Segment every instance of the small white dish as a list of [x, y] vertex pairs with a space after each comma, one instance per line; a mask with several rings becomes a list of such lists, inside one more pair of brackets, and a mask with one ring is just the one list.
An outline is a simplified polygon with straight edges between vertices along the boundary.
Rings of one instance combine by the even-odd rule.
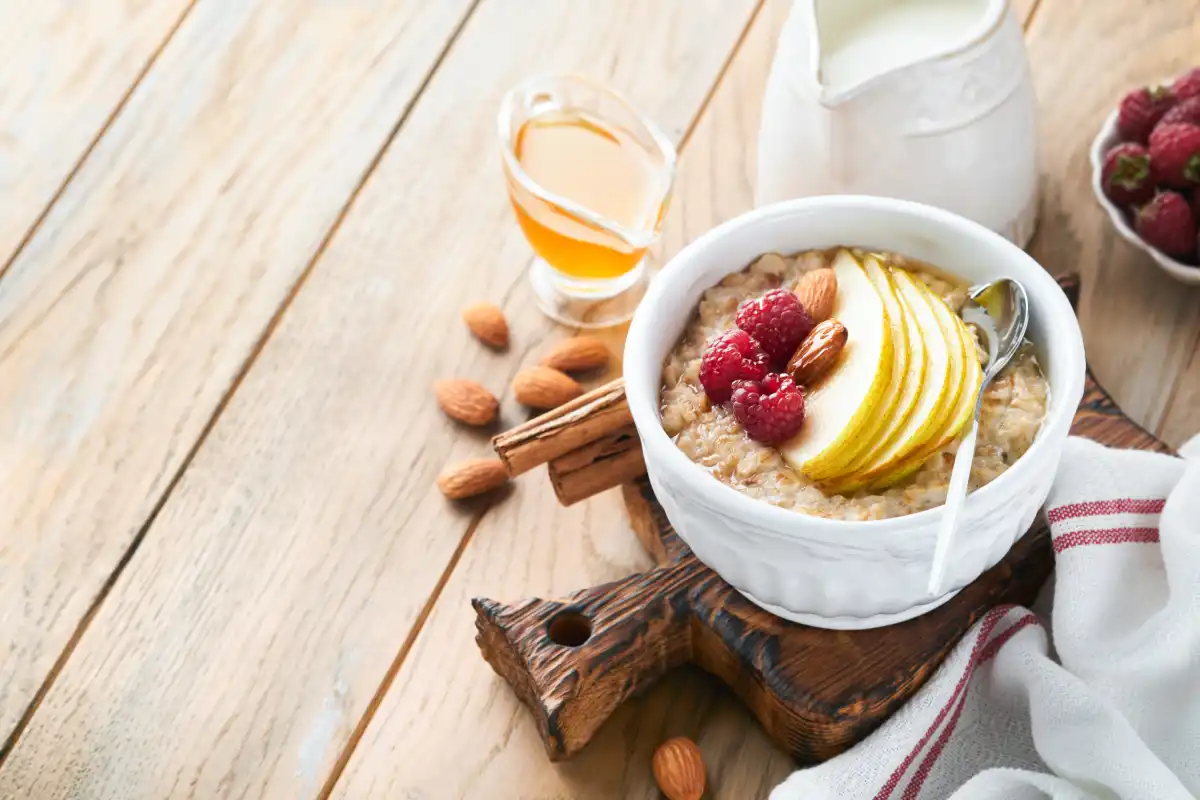
[[[1002, 559], [1033, 524], [1048, 493], [1084, 386], [1085, 364], [1082, 336], [1072, 307], [1054, 279], [1020, 248], [983, 226], [941, 209], [894, 199], [845, 195], [804, 198], [759, 208], [716, 227], [680, 251], [654, 279], [630, 327], [624, 357], [626, 393], [642, 446], [650, 482], [671, 524], [697, 557], [754, 603], [780, 617], [816, 627], [836, 629], [874, 628], [910, 619], [937, 607]], [[1030, 336], [1051, 386], [1051, 399], [1043, 425], [1032, 447], [1002, 475], [967, 497], [962, 512], [962, 527], [948, 555], [944, 595], [931, 599], [927, 586], [942, 508], [891, 519], [857, 522], [815, 518], [754, 499], [715, 479], [678, 449], [662, 427], [658, 404], [662, 365], [706, 289], [766, 252], [786, 253], [850, 244], [893, 251], [932, 263], [977, 284], [1009, 275], [1027, 288], [1031, 311]]]
[[1118, 234], [1132, 245], [1148, 254], [1159, 267], [1176, 280], [1189, 285], [1200, 285], [1200, 267], [1185, 264], [1166, 255], [1144, 242], [1130, 225], [1123, 211], [1104, 194], [1101, 179], [1105, 153], [1121, 141], [1117, 128], [1118, 111], [1114, 110], [1106, 120], [1091, 147], [1090, 156], [1092, 168], [1092, 189], [1099, 203], [1106, 211]]

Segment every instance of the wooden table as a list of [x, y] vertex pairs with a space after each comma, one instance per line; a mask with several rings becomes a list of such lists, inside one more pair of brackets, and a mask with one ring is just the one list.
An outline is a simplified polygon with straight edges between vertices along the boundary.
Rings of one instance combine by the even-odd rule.
[[[498, 391], [564, 333], [536, 313], [524, 274], [531, 255], [511, 217], [501, 183], [493, 113], [504, 90], [535, 70], [581, 70], [625, 90], [681, 147], [680, 181], [659, 254], [664, 259], [709, 227], [750, 207], [758, 107], [786, 0], [44, 0], [0, 2], [0, 509], [0, 797], [655, 798], [649, 754], [667, 735], [692, 735], [706, 754], [713, 797], [762, 797], [790, 768], [730, 695], [702, 674], [681, 672], [623, 710], [580, 757], [550, 766], [527, 714], [476, 653], [470, 596], [557, 595], [646, 566], [615, 492], [563, 510], [539, 472], [487, 502], [449, 505], [432, 480], [447, 461], [488, 452], [487, 435], [449, 424], [426, 389], [438, 376], [472, 376]], [[1197, 0], [1025, 0], [1021, 3], [1041, 103], [1044, 209], [1033, 252], [1049, 270], [1084, 272], [1083, 321], [1091, 363], [1128, 413], [1175, 445], [1200, 428], [1200, 292], [1173, 283], [1115, 235], [1090, 196], [1086, 147], [1123, 89], [1183, 70], [1200, 52]], [[513, 326], [513, 349], [494, 355], [470, 339], [457, 314], [478, 298], [502, 302]], [[523, 418], [506, 393], [503, 424]]]

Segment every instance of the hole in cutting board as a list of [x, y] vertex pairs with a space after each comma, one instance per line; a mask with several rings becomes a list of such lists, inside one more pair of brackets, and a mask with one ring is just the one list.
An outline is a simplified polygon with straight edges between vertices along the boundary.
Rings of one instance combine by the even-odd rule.
[[582, 645], [590, 638], [592, 631], [590, 620], [580, 612], [574, 611], [563, 611], [550, 620], [548, 627], [548, 635], [552, 642], [559, 645], [570, 647], [576, 647]]

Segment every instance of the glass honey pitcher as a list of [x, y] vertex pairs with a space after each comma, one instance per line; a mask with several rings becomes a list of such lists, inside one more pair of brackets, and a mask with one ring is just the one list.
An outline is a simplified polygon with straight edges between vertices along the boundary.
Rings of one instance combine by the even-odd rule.
[[546, 75], [529, 79], [506, 94], [499, 114], [499, 130], [507, 188], [519, 225], [536, 254], [529, 273], [539, 307], [551, 318], [573, 327], [604, 327], [630, 319], [647, 283], [646, 252], [659, 235], [674, 181], [676, 157], [674, 148], [657, 126], [614, 92], [585, 78], [569, 75]]

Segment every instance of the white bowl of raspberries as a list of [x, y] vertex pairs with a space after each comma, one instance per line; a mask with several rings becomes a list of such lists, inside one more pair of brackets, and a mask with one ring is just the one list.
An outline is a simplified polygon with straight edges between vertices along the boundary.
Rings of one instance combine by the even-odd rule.
[[1165, 272], [1185, 283], [1200, 286], [1200, 67], [1194, 68], [1168, 84], [1138, 88], [1124, 97], [1118, 109], [1111, 114], [1092, 145], [1093, 190], [1121, 236], [1150, 255]]

